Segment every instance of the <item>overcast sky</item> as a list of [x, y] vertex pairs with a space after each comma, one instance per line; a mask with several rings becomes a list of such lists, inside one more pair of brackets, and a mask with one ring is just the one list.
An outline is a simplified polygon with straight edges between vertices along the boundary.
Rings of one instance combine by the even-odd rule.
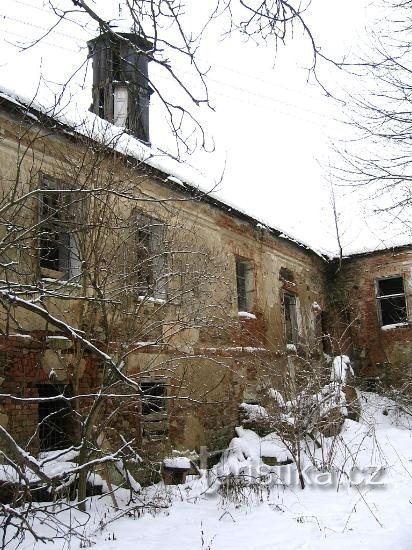
[[[311, 61], [310, 45], [300, 31], [275, 53], [274, 44], [246, 42], [238, 35], [221, 40], [222, 27], [217, 25], [206, 34], [199, 56], [204, 67], [211, 66], [207, 81], [214, 112], [204, 107], [199, 113], [209, 138], [215, 141], [214, 153], [195, 153], [188, 160], [215, 182], [224, 171], [224, 178], [217, 191], [220, 197], [275, 227], [279, 228], [320, 249], [331, 252], [337, 249], [330, 198], [327, 166], [335, 161], [329, 145], [331, 139], [339, 139], [348, 132], [342, 122], [345, 113], [341, 103], [328, 98], [320, 86], [308, 79], [308, 67]], [[84, 25], [85, 20], [67, 21], [30, 48], [23, 51], [20, 46], [42, 36], [55, 19], [42, 0], [2, 0], [0, 7], [0, 34], [2, 42], [0, 60], [0, 81], [2, 85], [29, 96], [35, 94], [41, 74], [43, 78], [40, 96], [49, 99], [59, 85], [76, 72], [71, 81], [71, 92], [80, 109], [87, 109], [91, 99], [91, 65], [85, 63], [87, 55], [86, 40], [94, 36], [95, 24]], [[330, 55], [354, 54], [357, 48], [363, 47], [366, 30], [372, 18], [367, 0], [313, 0], [308, 19], [316, 39]], [[360, 197], [340, 198], [348, 189], [339, 189], [338, 194], [338, 207], [346, 252], [378, 246], [381, 234], [369, 224], [364, 226]], [[160, 104], [154, 97], [151, 107], [151, 139], [154, 144], [173, 151], [173, 145]], [[324, 65], [320, 73], [328, 87], [338, 95], [347, 80], [340, 71]], [[118, 16], [118, 1], [92, 1], [95, 9], [102, 8], [108, 17]], [[151, 76], [163, 83], [164, 76], [152, 68]], [[60, 5], [71, 6], [70, 0], [59, 0]], [[199, 7], [197, 1], [187, 1]], [[199, 14], [188, 14], [195, 19]]]

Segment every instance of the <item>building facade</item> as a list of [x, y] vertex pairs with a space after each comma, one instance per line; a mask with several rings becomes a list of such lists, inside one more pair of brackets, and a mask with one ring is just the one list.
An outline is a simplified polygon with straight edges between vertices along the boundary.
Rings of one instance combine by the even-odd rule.
[[[92, 114], [74, 125], [37, 105], [4, 91], [0, 95], [1, 258], [0, 377], [2, 399], [0, 423], [20, 446], [34, 452], [61, 448], [86, 440], [107, 452], [127, 443], [141, 454], [160, 455], [175, 449], [193, 449], [205, 444], [220, 449], [231, 437], [240, 402], [260, 403], [270, 388], [288, 387], [292, 393], [310, 368], [328, 377], [327, 355], [347, 353], [355, 360], [356, 374], [369, 380], [381, 377], [391, 381], [409, 368], [412, 360], [411, 335], [412, 249], [408, 248], [348, 257], [339, 264], [179, 179], [148, 147], [148, 107], [147, 67], [140, 64], [139, 79], [125, 78], [131, 62], [124, 68], [113, 62], [124, 46], [103, 47], [97, 42], [90, 45], [95, 61]], [[123, 132], [115, 133], [112, 123], [129, 128], [126, 148]], [[115, 70], [117, 92], [107, 85]], [[127, 120], [130, 105], [134, 114]]]

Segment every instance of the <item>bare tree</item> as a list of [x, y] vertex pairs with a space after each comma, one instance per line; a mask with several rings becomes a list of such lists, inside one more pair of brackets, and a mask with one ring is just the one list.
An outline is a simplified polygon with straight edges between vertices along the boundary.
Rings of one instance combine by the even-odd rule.
[[[32, 526], [32, 517], [40, 512], [53, 523], [52, 508], [35, 503], [47, 494], [55, 500], [67, 502], [77, 490], [77, 506], [84, 511], [91, 473], [98, 472], [110, 487], [113, 471], [134, 496], [139, 486], [133, 475], [142, 459], [142, 433], [151, 431], [140, 424], [144, 409], [159, 431], [164, 430], [165, 402], [170, 402], [176, 419], [183, 413], [185, 403], [217, 405], [212, 390], [220, 385], [230, 370], [228, 363], [192, 349], [195, 333], [231, 333], [227, 312], [231, 306], [226, 270], [216, 253], [217, 244], [207, 242], [190, 210], [192, 200], [178, 189], [156, 194], [152, 187], [164, 184], [164, 175], [140, 160], [118, 152], [118, 135], [105, 126], [87, 129], [86, 121], [79, 121], [76, 127], [60, 123], [57, 116], [64, 102], [60, 95], [47, 115], [29, 105], [16, 109], [20, 122], [11, 117], [6, 135], [12, 144], [5, 154], [1, 172], [0, 221], [0, 327], [8, 350], [1, 366], [5, 373], [2, 396], [8, 410], [20, 410], [36, 419], [40, 405], [43, 411], [34, 428], [15, 436], [12, 426], [1, 426], [2, 490], [9, 491], [8, 504], [2, 504], [3, 547], [29, 530], [34, 538], [43, 539]], [[204, 139], [203, 129], [186, 105], [187, 99], [195, 105], [209, 104], [205, 70], [199, 66], [196, 56], [204, 28], [220, 16], [226, 16], [230, 32], [239, 31], [250, 37], [284, 42], [295, 23], [313, 40], [303, 18], [304, 10], [282, 0], [261, 3], [220, 1], [213, 5], [201, 32], [195, 35], [187, 31], [184, 4], [170, 0], [126, 2], [132, 30], [144, 39], [144, 47], [132, 41], [83, 0], [71, 0], [67, 9], [51, 0], [47, 3], [56, 16], [54, 27], [81, 14], [98, 24], [101, 33], [127, 43], [139, 54], [162, 68], [183, 93], [183, 101], [174, 101], [150, 77], [146, 84], [158, 94], [167, 111], [175, 137], [184, 146], [189, 145], [182, 131], [185, 118], [192, 120]], [[196, 356], [213, 371], [212, 383], [193, 388], [191, 363]], [[185, 57], [199, 81], [194, 89], [169, 62], [170, 52]], [[35, 370], [30, 384], [16, 385], [12, 377], [18, 370], [22, 347], [26, 353], [26, 367]], [[63, 468], [57, 471], [49, 467], [55, 456], [35, 454], [52, 449], [67, 459]], [[314, 59], [319, 54], [312, 40]]]
[[[261, 43], [273, 44], [274, 51], [296, 35], [308, 39], [308, 49], [312, 54], [311, 71], [315, 71], [317, 59], [325, 57], [315, 40], [307, 21], [307, 15], [310, 8], [310, 0], [304, 2], [277, 0], [211, 0], [199, 10], [196, 2], [178, 2], [174, 0], [125, 0], [113, 6], [113, 19], [107, 19], [104, 3], [92, 3], [87, 0], [48, 0], [43, 8], [55, 16], [48, 30], [19, 46], [24, 49], [34, 48], [45, 38], [65, 25], [83, 25], [106, 36], [108, 40], [115, 39], [131, 48], [136, 54], [151, 62], [155, 77], [149, 76], [147, 82], [148, 94], [154, 93], [162, 104], [179, 153], [198, 147], [210, 149], [210, 140], [206, 134], [198, 106], [214, 107], [208, 91], [207, 76], [211, 66], [202, 59], [202, 41], [210, 29], [219, 37], [227, 37], [238, 32], [248, 39]], [[131, 31], [141, 37], [141, 42], [135, 42], [126, 34]], [[58, 94], [61, 102], [68, 83], [64, 83]], [[122, 62], [128, 63], [129, 57], [121, 56]], [[72, 75], [70, 81], [76, 76]]]
[[[63, 138], [67, 128], [55, 132], [56, 119], [22, 112], [22, 119], [13, 121], [16, 139], [2, 174], [2, 195], [0, 205], [1, 246], [0, 317], [4, 345], [10, 349], [3, 358], [2, 398], [7, 412], [29, 414], [33, 423], [23, 423], [24, 431], [16, 434], [12, 425], [0, 428], [2, 500], [10, 503], [3, 505], [4, 548], [10, 538], [21, 537], [36, 513], [50, 514], [48, 507], [34, 504], [49, 492], [51, 500], [67, 499], [76, 487], [78, 508], [84, 510], [91, 472], [98, 472], [110, 485], [113, 475], [134, 494], [139, 487], [133, 472], [139, 469], [146, 448], [141, 438], [152, 439], [151, 451], [166, 451], [168, 443], [161, 435], [167, 432], [171, 414], [176, 422], [191, 402], [196, 407], [215, 401], [209, 385], [193, 385], [191, 364], [200, 353], [202, 362], [209, 365], [209, 380], [217, 387], [227, 371], [226, 363], [193, 350], [194, 334], [230, 330], [226, 311], [232, 306], [225, 270], [214, 247], [197, 226], [190, 196], [170, 187], [156, 194], [152, 186], [164, 186], [164, 175], [135, 159], [116, 153], [112, 134], [102, 135], [100, 142], [71, 130], [75, 142]], [[13, 377], [25, 359], [30, 370], [17, 385]], [[56, 456], [69, 463], [57, 472], [50, 466]], [[38, 451], [54, 450], [54, 454], [35, 458]]]
[[344, 161], [339, 164], [336, 172], [342, 183], [363, 189], [374, 202], [374, 211], [389, 213], [394, 220], [402, 220], [405, 234], [411, 235], [410, 216], [412, 203], [411, 182], [410, 130], [411, 120], [411, 43], [409, 38], [411, 9], [410, 2], [395, 0], [380, 6], [379, 17], [373, 31], [371, 31], [364, 56], [346, 65], [353, 77], [347, 80], [353, 83], [357, 90], [349, 89], [348, 109], [351, 137], [347, 142], [336, 146], [337, 152]]

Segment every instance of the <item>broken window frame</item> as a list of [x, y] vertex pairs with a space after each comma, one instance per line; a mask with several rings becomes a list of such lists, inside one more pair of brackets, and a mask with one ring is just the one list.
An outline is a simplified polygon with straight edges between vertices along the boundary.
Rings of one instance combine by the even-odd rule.
[[98, 87], [98, 116], [103, 119], [105, 118], [105, 113], [106, 109], [105, 104], [105, 91], [104, 87], [100, 87], [99, 89]]
[[69, 187], [44, 177], [41, 181], [41, 191], [38, 201], [39, 234], [38, 241], [38, 263], [41, 274], [52, 275], [64, 280], [72, 280], [80, 276], [81, 270], [81, 264], [78, 243], [76, 238], [75, 223], [78, 224], [80, 207]]
[[[398, 274], [379, 278], [375, 280], [376, 299], [377, 305], [377, 310], [379, 325], [383, 327], [398, 324], [404, 324], [408, 323], [408, 305], [405, 290], [405, 283], [404, 276]], [[402, 292], [397, 292], [389, 294], [383, 294], [382, 292], [381, 283], [397, 279], [399, 279], [402, 284]], [[389, 304], [393, 308], [392, 313], [392, 319], [386, 319], [389, 314], [383, 304]], [[394, 313], [397, 309], [399, 316], [397, 319]], [[397, 306], [394, 302], [398, 302]]]
[[245, 312], [252, 313], [254, 305], [254, 271], [252, 263], [246, 259], [237, 257], [235, 262], [236, 278], [237, 304], [238, 312]]
[[111, 76], [113, 81], [117, 82], [121, 81], [123, 72], [123, 61], [122, 54], [121, 49], [122, 51], [120, 40], [114, 40], [112, 39], [110, 43], [110, 47], [109, 51], [111, 51]]
[[284, 323], [286, 344], [297, 344], [299, 341], [298, 318], [297, 305], [297, 296], [289, 292], [283, 292], [282, 301], [283, 317]]
[[167, 410], [166, 403], [167, 399], [167, 385], [165, 379], [148, 379], [140, 382], [140, 386], [143, 394], [142, 399], [141, 412], [142, 416], [146, 416], [154, 414], [160, 414], [165, 415]]
[[135, 295], [138, 299], [153, 298], [159, 300], [167, 300], [167, 280], [166, 275], [167, 255], [165, 249], [165, 224], [159, 220], [142, 213], [134, 214], [130, 237], [126, 240], [124, 250], [124, 275], [127, 292]]
[[144, 395], [141, 400], [141, 432], [142, 438], [151, 441], [160, 441], [168, 438], [167, 395], [168, 397], [168, 385], [165, 379], [149, 378], [140, 381], [140, 386]]

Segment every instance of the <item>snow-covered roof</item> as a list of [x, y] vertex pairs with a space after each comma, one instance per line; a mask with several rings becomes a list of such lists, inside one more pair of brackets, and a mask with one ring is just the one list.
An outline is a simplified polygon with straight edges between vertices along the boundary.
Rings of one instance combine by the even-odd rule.
[[321, 257], [326, 257], [321, 251], [254, 217], [244, 210], [226, 201], [221, 200], [215, 190], [217, 184], [204, 176], [201, 172], [186, 162], [182, 162], [165, 152], [144, 143], [126, 132], [123, 128], [116, 126], [88, 111], [84, 111], [68, 116], [64, 108], [53, 105], [49, 107], [40, 103], [35, 99], [30, 99], [16, 92], [0, 86], [0, 99], [14, 105], [19, 110], [32, 119], [41, 123], [41, 116], [48, 117], [53, 122], [58, 124], [57, 128], [71, 135], [85, 136], [109, 147], [126, 156], [131, 157], [160, 172], [165, 175], [163, 182], [173, 187], [179, 186], [182, 190], [218, 208], [235, 217], [254, 225], [256, 229], [262, 230], [312, 252]]
[[[179, 187], [185, 192], [212, 205], [241, 220], [251, 224], [256, 228], [288, 241], [323, 258], [338, 257], [337, 253], [325, 253], [321, 245], [315, 247], [291, 235], [253, 215], [244, 208], [221, 198], [216, 190], [217, 184], [187, 162], [182, 162], [168, 153], [142, 142], [128, 133], [123, 128], [116, 126], [88, 111], [71, 107], [69, 115], [67, 106], [53, 105], [48, 106], [0, 85], [0, 100], [6, 101], [35, 121], [40, 121], [41, 116], [46, 116], [56, 123], [59, 130], [72, 135], [86, 136], [115, 150], [120, 153], [133, 158], [162, 173], [162, 182], [174, 188]], [[386, 250], [412, 246], [412, 235], [402, 227], [395, 232], [393, 222], [391, 231], [383, 231], [371, 225], [359, 227], [355, 224], [346, 229], [344, 252], [345, 257], [361, 254], [367, 254]]]

